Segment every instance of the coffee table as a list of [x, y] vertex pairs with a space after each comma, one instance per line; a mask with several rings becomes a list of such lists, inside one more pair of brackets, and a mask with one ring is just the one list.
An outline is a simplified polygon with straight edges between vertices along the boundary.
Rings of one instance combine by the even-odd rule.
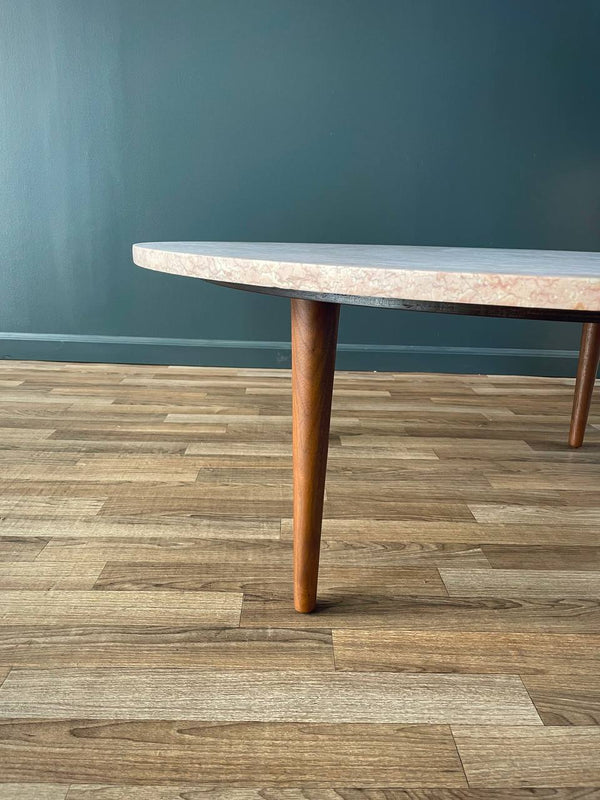
[[140, 267], [202, 279], [229, 287], [291, 298], [294, 513], [294, 604], [297, 612], [311, 612], [316, 604], [320, 542], [337, 335], [340, 306], [346, 304], [435, 312], [584, 322], [584, 327], [571, 433], [575, 430], [574, 447], [585, 426], [600, 349], [600, 253], [585, 252], [367, 245], [208, 242], [162, 242], [133, 245], [133, 260]]

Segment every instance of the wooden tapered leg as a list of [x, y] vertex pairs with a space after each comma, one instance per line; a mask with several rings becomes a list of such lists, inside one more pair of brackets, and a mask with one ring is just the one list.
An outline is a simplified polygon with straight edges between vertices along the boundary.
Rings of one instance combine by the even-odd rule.
[[323, 505], [338, 325], [340, 305], [301, 299], [291, 299], [292, 342], [293, 454], [294, 513], [294, 604], [297, 611], [307, 613], [314, 609], [316, 600]]
[[575, 449], [582, 445], [589, 412], [596, 375], [600, 358], [600, 323], [584, 323], [582, 333], [581, 344], [569, 436], [569, 445]]

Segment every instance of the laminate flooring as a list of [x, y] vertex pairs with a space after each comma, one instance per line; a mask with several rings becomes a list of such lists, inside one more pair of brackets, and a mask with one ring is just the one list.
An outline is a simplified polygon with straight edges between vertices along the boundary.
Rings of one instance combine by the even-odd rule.
[[600, 799], [600, 393], [594, 401], [583, 449], [566, 448], [573, 384], [571, 379], [383, 373], [336, 373], [323, 530], [319, 607], [312, 615], [297, 615], [292, 609], [291, 550], [291, 401], [289, 371], [1, 361], [0, 377], [0, 800], [555, 800]]

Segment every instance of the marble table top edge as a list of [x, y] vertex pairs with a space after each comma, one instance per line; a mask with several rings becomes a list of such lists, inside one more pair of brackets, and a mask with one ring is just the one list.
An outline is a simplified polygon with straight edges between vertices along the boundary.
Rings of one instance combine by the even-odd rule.
[[150, 269], [227, 283], [328, 294], [388, 298], [423, 301], [590, 311], [600, 311], [600, 252], [534, 250], [505, 250], [494, 248], [457, 248], [380, 245], [351, 245], [284, 243], [213, 242], [149, 242], [133, 245], [133, 260], [138, 265]]

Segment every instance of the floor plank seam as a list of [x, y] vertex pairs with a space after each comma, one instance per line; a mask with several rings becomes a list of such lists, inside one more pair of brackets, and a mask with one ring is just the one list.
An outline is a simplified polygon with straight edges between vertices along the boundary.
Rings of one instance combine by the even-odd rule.
[[460, 764], [462, 772], [464, 777], [465, 785], [472, 788], [468, 778], [464, 763], [457, 743], [454, 734], [451, 724], [449, 727], [450, 735], [452, 739], [458, 760]]

